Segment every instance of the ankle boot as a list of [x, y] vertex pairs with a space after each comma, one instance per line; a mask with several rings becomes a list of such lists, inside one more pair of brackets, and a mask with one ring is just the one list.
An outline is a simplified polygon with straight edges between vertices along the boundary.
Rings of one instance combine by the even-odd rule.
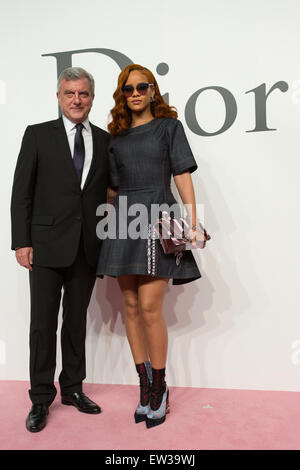
[[137, 423], [145, 421], [148, 411], [149, 413], [150, 407], [149, 403], [150, 401], [150, 397], [152, 378], [152, 371], [151, 366], [149, 361], [140, 364], [136, 364], [136, 369], [139, 375], [140, 385], [140, 400], [134, 415], [135, 421]]
[[150, 401], [150, 409], [147, 414], [146, 421], [147, 428], [153, 427], [163, 423], [166, 418], [166, 414], [169, 413], [169, 391], [165, 381], [165, 369], [152, 369], [152, 383]]

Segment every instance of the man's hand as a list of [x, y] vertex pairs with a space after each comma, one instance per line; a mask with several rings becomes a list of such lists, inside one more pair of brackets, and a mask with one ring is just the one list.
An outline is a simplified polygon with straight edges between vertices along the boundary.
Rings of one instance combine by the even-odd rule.
[[32, 271], [33, 257], [33, 248], [31, 247], [21, 247], [23, 248], [18, 248], [15, 250], [17, 262], [22, 266]]

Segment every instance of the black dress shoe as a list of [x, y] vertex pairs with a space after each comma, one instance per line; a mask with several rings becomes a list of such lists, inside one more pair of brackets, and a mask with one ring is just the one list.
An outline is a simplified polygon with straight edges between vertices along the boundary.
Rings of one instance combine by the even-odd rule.
[[79, 411], [86, 413], [93, 414], [97, 414], [101, 413], [101, 409], [97, 404], [92, 401], [82, 392], [76, 392], [70, 395], [62, 395], [62, 404], [67, 405], [72, 405], [76, 407]]
[[26, 420], [26, 427], [28, 431], [33, 432], [38, 432], [42, 430], [46, 425], [47, 416], [49, 413], [49, 406], [46, 404], [33, 404], [30, 412]]

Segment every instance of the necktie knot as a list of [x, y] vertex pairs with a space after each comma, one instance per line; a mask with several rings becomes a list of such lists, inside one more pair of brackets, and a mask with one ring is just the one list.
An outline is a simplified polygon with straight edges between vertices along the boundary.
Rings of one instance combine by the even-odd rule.
[[80, 131], [81, 133], [82, 131], [82, 130], [84, 127], [85, 126], [81, 123], [77, 123], [75, 127], [76, 127], [76, 129]]

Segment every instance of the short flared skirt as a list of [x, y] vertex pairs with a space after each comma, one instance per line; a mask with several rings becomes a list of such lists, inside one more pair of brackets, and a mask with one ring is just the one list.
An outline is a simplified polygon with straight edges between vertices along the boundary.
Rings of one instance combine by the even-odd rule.
[[147, 234], [147, 238], [139, 238], [135, 239], [127, 238], [106, 238], [102, 240], [100, 253], [96, 273], [97, 277], [103, 278], [104, 275], [115, 277], [125, 275], [145, 275], [162, 278], [168, 278], [173, 280], [173, 284], [184, 284], [200, 278], [201, 274], [191, 250], [184, 251], [179, 255], [169, 254], [165, 255], [159, 239], [154, 237], [154, 232], [150, 223], [146, 229]]

